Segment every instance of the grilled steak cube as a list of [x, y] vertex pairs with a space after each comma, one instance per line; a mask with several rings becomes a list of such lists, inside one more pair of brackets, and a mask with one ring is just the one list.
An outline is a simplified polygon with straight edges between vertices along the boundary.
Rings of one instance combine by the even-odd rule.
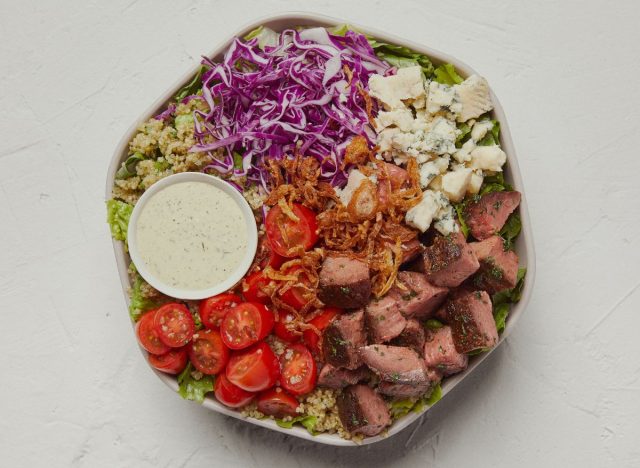
[[366, 366], [362, 366], [357, 369], [353, 370], [335, 367], [330, 364], [325, 364], [322, 368], [318, 377], [318, 385], [335, 389], [343, 388], [347, 386], [356, 384], [359, 382], [368, 378], [370, 374], [369, 370]]
[[400, 312], [407, 317], [422, 319], [428, 318], [435, 309], [442, 304], [446, 297], [448, 292], [448, 288], [432, 285], [424, 274], [410, 271], [398, 272], [398, 277], [397, 284], [390, 290], [389, 295], [397, 298]]
[[427, 380], [426, 367], [424, 360], [413, 350], [405, 347], [401, 347], [375, 344], [360, 348], [360, 354], [364, 363], [382, 379], [394, 383], [417, 385], [423, 383]]
[[452, 330], [453, 339], [456, 349], [460, 353], [468, 353], [481, 349], [488, 349], [494, 347], [498, 340], [498, 334], [492, 311], [492, 305], [490, 297], [485, 291], [472, 291], [447, 302], [446, 307], [447, 318]]
[[502, 238], [499, 236], [492, 236], [480, 242], [469, 243], [480, 263], [480, 269], [473, 277], [471, 283], [478, 289], [486, 290], [490, 294], [515, 287], [517, 281], [518, 263], [518, 256], [512, 251], [505, 251]]
[[326, 258], [323, 263], [319, 276], [319, 288], [318, 297], [325, 305], [343, 308], [358, 308], [366, 305], [371, 294], [371, 283], [368, 265], [360, 260], [344, 256], [333, 255]]
[[338, 414], [343, 425], [349, 432], [366, 436], [374, 436], [378, 434], [387, 426], [391, 424], [391, 419], [388, 408], [384, 400], [372, 389], [366, 385], [359, 384], [347, 387], [337, 398]]
[[454, 342], [451, 327], [445, 326], [435, 330], [427, 330], [424, 348], [424, 356], [425, 362], [429, 369], [432, 369], [444, 375], [449, 375], [457, 373], [465, 369], [468, 364], [468, 356], [457, 351]]
[[430, 283], [439, 286], [452, 288], [458, 286], [466, 279], [478, 270], [479, 263], [472, 250], [466, 242], [462, 234], [459, 232], [444, 236], [436, 236], [432, 245], [426, 249], [423, 254], [424, 266], [424, 271]]
[[405, 398], [418, 397], [427, 393], [434, 383], [426, 379], [425, 381], [415, 385], [394, 383], [385, 381], [381, 381], [378, 386], [378, 390], [381, 394], [397, 398]]
[[398, 301], [395, 297], [388, 295], [379, 300], [372, 300], [367, 306], [365, 310], [365, 319], [370, 341], [374, 343], [382, 343], [391, 340], [400, 334], [406, 326], [406, 320], [399, 310]]
[[416, 319], [409, 319], [401, 333], [395, 338], [391, 342], [392, 345], [397, 346], [407, 347], [414, 350], [419, 354], [422, 355], [424, 351], [425, 335], [425, 331], [422, 325]]
[[479, 240], [483, 240], [498, 233], [503, 227], [511, 213], [513, 213], [520, 203], [521, 197], [520, 192], [514, 191], [503, 191], [501, 192], [493, 192], [483, 195], [476, 201], [471, 203], [466, 207], [464, 215], [467, 224], [473, 237]]
[[362, 309], [351, 313], [343, 314], [337, 318], [324, 330], [322, 344], [323, 355], [325, 362], [337, 367], [344, 367], [348, 369], [357, 369], [362, 363], [357, 349], [366, 344], [366, 333], [364, 323], [364, 313]]

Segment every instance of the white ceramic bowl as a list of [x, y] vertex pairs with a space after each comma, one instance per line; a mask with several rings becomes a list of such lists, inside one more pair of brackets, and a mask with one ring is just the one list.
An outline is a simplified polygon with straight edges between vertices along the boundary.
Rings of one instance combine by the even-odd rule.
[[[202, 299], [219, 294], [230, 289], [243, 278], [253, 262], [257, 247], [257, 228], [252, 210], [245, 198], [241, 195], [239, 191], [227, 182], [217, 177], [202, 173], [192, 172], [173, 174], [157, 182], [144, 192], [136, 204], [129, 221], [127, 238], [130, 256], [140, 275], [153, 287], [166, 295], [181, 299]], [[185, 182], [200, 182], [209, 184], [219, 189], [231, 197], [240, 209], [243, 217], [248, 235], [246, 252], [240, 264], [229, 276], [225, 281], [200, 290], [178, 288], [167, 284], [151, 272], [139, 253], [137, 238], [137, 223], [140, 215], [147, 203], [155, 194], [171, 185]]]
[[[536, 271], [534, 247], [526, 197], [513, 144], [505, 114], [497, 98], [492, 91], [491, 95], [494, 103], [493, 117], [500, 121], [501, 127], [500, 144], [508, 156], [508, 163], [505, 170], [505, 178], [514, 188], [522, 193], [520, 212], [522, 223], [522, 231], [516, 243], [515, 249], [519, 256], [520, 264], [528, 269], [521, 300], [511, 308], [505, 330], [500, 337], [499, 343], [492, 351], [471, 357], [468, 368], [463, 372], [446, 379], [442, 385], [443, 399], [450, 392], [483, 361], [491, 356], [492, 352], [510, 335], [529, 302], [533, 287]], [[208, 56], [219, 60], [235, 36], [243, 36], [260, 25], [264, 25], [277, 31], [298, 26], [317, 26], [328, 27], [348, 23], [360, 31], [381, 41], [402, 45], [429, 56], [436, 66], [442, 63], [452, 63], [463, 77], [476, 73], [470, 66], [444, 53], [381, 31], [361, 26], [352, 22], [316, 14], [299, 12], [288, 12], [257, 19], [237, 30], [235, 34], [212, 50]], [[159, 112], [179, 89], [192, 80], [200, 65], [189, 70], [147, 109], [125, 134], [116, 148], [108, 172], [106, 184], [106, 197], [111, 199], [111, 192], [116, 172], [128, 155], [128, 143], [135, 134], [137, 126]], [[354, 446], [354, 442], [342, 439], [338, 435], [326, 434], [311, 436], [304, 428], [295, 426], [291, 429], [280, 428], [273, 420], [245, 419], [249, 423], [319, 443], [340, 446]], [[128, 292], [130, 281], [127, 273], [128, 259], [122, 243], [118, 241], [113, 242], [118, 269], [126, 301], [129, 302]], [[420, 418], [429, 408], [425, 408], [422, 413], [411, 413], [396, 422], [389, 428], [386, 437], [393, 436]], [[212, 397], [206, 397], [203, 407], [239, 419], [244, 419], [241, 414], [226, 407], [219, 403]], [[176, 392], [178, 388], [176, 379], [172, 376], [155, 371], [159, 378]], [[385, 436], [365, 438], [362, 444], [370, 444], [383, 440]], [[491, 83], [491, 73], [481, 74]], [[482, 395], [470, 394], [470, 398], [481, 399]]]

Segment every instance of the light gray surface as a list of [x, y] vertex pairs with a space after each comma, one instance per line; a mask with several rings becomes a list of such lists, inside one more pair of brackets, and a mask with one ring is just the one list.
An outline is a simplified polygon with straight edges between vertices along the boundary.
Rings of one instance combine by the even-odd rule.
[[537, 249], [538, 275], [532, 303], [506, 344], [424, 419], [395, 437], [374, 446], [345, 449], [318, 446], [222, 417], [180, 400], [158, 381], [139, 356], [128, 324], [104, 218], [103, 181], [112, 148], [134, 118], [205, 51], [251, 17], [292, 8], [291, 1], [169, 3], [138, 2], [2, 2], [0, 8], [0, 129], [0, 299], [2, 306], [0, 353], [0, 455], [7, 466], [343, 466], [541, 466], [638, 466], [640, 462], [640, 339], [640, 186], [636, 128], [639, 115], [638, 2], [549, 2], [500, 1], [478, 2], [351, 1], [295, 2], [295, 7], [341, 16], [427, 44], [462, 59], [487, 77], [507, 112], [527, 191]]

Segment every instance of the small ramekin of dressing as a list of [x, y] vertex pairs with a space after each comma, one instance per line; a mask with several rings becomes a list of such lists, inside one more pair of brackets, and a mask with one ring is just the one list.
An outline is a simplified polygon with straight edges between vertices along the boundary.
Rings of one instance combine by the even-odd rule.
[[171, 297], [182, 299], [201, 299], [221, 293], [231, 288], [240, 281], [250, 267], [257, 249], [257, 228], [253, 212], [245, 199], [233, 186], [221, 179], [203, 173], [187, 172], [169, 176], [157, 182], [144, 192], [135, 206], [130, 219], [128, 229], [128, 243], [130, 256], [140, 275], [154, 288]]

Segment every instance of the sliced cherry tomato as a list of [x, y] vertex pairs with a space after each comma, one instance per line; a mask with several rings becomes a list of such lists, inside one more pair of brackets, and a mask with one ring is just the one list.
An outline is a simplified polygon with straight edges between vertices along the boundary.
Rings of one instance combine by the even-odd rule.
[[246, 348], [265, 338], [272, 331], [274, 324], [274, 315], [262, 304], [249, 302], [245, 302], [236, 306], [229, 311], [223, 320], [220, 329], [223, 342], [231, 349], [236, 350]]
[[297, 416], [296, 408], [300, 405], [297, 399], [280, 388], [277, 387], [266, 391], [259, 395], [257, 401], [257, 407], [259, 412], [279, 418], [287, 416]]
[[[318, 315], [308, 322], [315, 327], [321, 332], [325, 329], [338, 314], [342, 312], [342, 310], [334, 307], [327, 307]], [[321, 354], [320, 336], [312, 330], [308, 329], [303, 332], [303, 339], [306, 345], [317, 355]]]
[[243, 301], [236, 294], [225, 293], [202, 300], [199, 305], [199, 313], [202, 323], [206, 328], [215, 329], [219, 328], [223, 318], [231, 308]]
[[230, 382], [247, 391], [254, 392], [265, 390], [275, 385], [279, 377], [279, 363], [277, 357], [268, 345], [263, 341], [245, 350], [232, 353], [226, 369], [226, 375]]
[[186, 366], [188, 358], [188, 353], [186, 347], [181, 348], [172, 348], [167, 353], [160, 355], [149, 355], [149, 363], [157, 370], [170, 374], [178, 374], [183, 371]]
[[288, 217], [278, 205], [271, 208], [266, 217], [265, 224], [267, 237], [270, 245], [273, 251], [281, 256], [289, 258], [298, 256], [300, 248], [307, 250], [311, 248], [318, 240], [318, 226], [315, 213], [311, 210], [303, 205], [294, 203], [292, 206], [292, 212], [298, 218], [297, 222]]
[[215, 395], [217, 400], [226, 406], [233, 408], [238, 408], [246, 405], [255, 397], [255, 393], [248, 392], [235, 385], [229, 381], [224, 373], [220, 373], [216, 378], [214, 386]]
[[272, 281], [265, 277], [263, 271], [256, 271], [245, 277], [242, 283], [242, 293], [245, 299], [250, 302], [256, 302], [264, 304], [268, 304], [272, 299], [262, 290]]
[[255, 258], [255, 264], [257, 264], [262, 271], [268, 266], [272, 267], [274, 269], [279, 269], [281, 265], [285, 262], [285, 258], [279, 255], [272, 250], [266, 236], [263, 236], [260, 240], [258, 246]]
[[154, 318], [157, 310], [152, 310], [143, 315], [136, 324], [135, 331], [141, 346], [147, 351], [152, 354], [160, 355], [169, 351], [170, 347], [163, 343], [160, 339], [159, 334], [154, 324]]
[[292, 344], [287, 347], [282, 355], [280, 355], [281, 375], [281, 386], [294, 395], [300, 395], [308, 393], [315, 388], [317, 377], [316, 363], [311, 353], [307, 347], [302, 344]]
[[294, 318], [293, 314], [283, 311], [279, 311], [278, 316], [278, 320], [276, 320], [274, 327], [274, 334], [284, 341], [292, 343], [298, 341], [302, 335], [299, 331], [292, 330], [287, 326], [292, 323]]
[[214, 375], [220, 372], [229, 360], [229, 351], [222, 340], [219, 332], [215, 330], [200, 330], [194, 337], [188, 349], [189, 357], [191, 362], [196, 369], [204, 374]]
[[154, 323], [156, 327], [161, 341], [168, 346], [173, 347], [180, 347], [186, 345], [191, 339], [195, 330], [195, 324], [192, 316], [187, 307], [182, 304], [176, 303], [170, 303], [164, 305], [158, 309], [154, 317]]
[[[308, 289], [303, 286], [295, 286], [289, 289], [283, 294], [281, 296], [281, 300], [285, 303], [297, 310], [302, 308], [310, 301], [312, 297], [309, 297], [309, 289], [311, 289], [311, 282], [305, 272], [298, 275], [299, 283], [308, 287]], [[288, 274], [293, 274], [302, 269], [300, 266], [294, 266], [288, 269], [283, 273]]]

